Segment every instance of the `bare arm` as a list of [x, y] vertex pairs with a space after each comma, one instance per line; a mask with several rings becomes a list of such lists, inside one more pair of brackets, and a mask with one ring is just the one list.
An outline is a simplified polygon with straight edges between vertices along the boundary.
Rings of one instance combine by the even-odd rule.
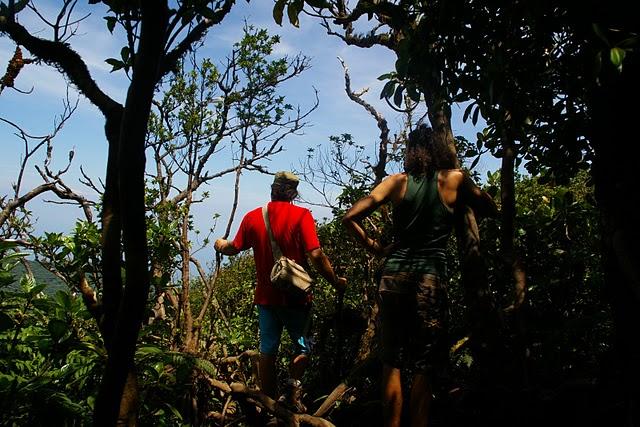
[[348, 230], [365, 249], [377, 255], [384, 255], [384, 249], [379, 242], [368, 236], [366, 231], [361, 222], [370, 215], [379, 207], [389, 201], [397, 199], [397, 196], [401, 191], [406, 180], [406, 176], [402, 174], [397, 174], [388, 178], [374, 188], [371, 194], [357, 201], [347, 212], [344, 216], [342, 222]]
[[225, 239], [217, 239], [214, 245], [214, 249], [218, 252], [230, 256], [238, 254], [240, 251], [229, 241]]
[[330, 283], [339, 291], [342, 292], [346, 289], [346, 279], [336, 275], [327, 256], [324, 253], [321, 248], [317, 248], [308, 252], [309, 259], [316, 270]]
[[492, 197], [486, 192], [482, 190], [476, 185], [468, 174], [464, 173], [459, 189], [459, 202], [467, 205], [472, 208], [476, 214], [482, 217], [495, 217], [498, 213], [498, 208]]

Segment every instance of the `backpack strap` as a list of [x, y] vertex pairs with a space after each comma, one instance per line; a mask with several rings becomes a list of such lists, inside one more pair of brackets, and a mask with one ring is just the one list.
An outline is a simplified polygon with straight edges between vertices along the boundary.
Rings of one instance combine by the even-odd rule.
[[268, 215], [268, 203], [262, 207], [262, 212], [263, 218], [268, 235], [270, 240], [274, 261], [276, 261], [283, 255], [274, 237], [272, 232]]

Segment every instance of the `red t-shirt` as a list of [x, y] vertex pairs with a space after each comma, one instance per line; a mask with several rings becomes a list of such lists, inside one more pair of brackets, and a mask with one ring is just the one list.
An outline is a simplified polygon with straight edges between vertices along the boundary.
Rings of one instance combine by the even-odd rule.
[[[242, 220], [240, 227], [232, 243], [235, 248], [241, 251], [253, 248], [257, 274], [257, 284], [254, 299], [254, 304], [271, 305], [303, 305], [311, 302], [311, 296], [296, 297], [275, 288], [270, 282], [270, 273], [274, 263], [270, 241], [262, 214], [262, 206], [247, 213]], [[288, 202], [276, 201], [268, 204], [269, 221], [274, 238], [278, 244], [283, 255], [294, 260], [301, 265], [308, 269], [305, 253], [320, 247], [313, 218], [309, 210], [292, 204]]]

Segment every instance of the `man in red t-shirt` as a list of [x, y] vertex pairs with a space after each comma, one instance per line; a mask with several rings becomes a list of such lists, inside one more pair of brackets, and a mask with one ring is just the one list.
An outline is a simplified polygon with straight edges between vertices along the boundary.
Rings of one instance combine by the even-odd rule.
[[[260, 337], [260, 359], [259, 368], [260, 384], [264, 393], [275, 399], [277, 389], [276, 372], [276, 357], [283, 328], [287, 330], [294, 345], [294, 357], [290, 365], [290, 378], [287, 383], [287, 393], [280, 399], [299, 412], [304, 412], [305, 408], [300, 402], [301, 388], [300, 380], [308, 363], [310, 348], [308, 336], [308, 328], [310, 317], [311, 296], [289, 294], [276, 288], [270, 282], [270, 273], [274, 263], [271, 245], [262, 214], [262, 206], [246, 214], [233, 241], [219, 239], [214, 243], [215, 250], [226, 255], [234, 255], [242, 251], [252, 248], [257, 272], [257, 284], [253, 301], [258, 306]], [[267, 206], [272, 233], [283, 255], [308, 268], [307, 257], [324, 278], [340, 292], [344, 292], [347, 280], [336, 276], [328, 259], [322, 250], [316, 233], [315, 222], [309, 210], [292, 204], [297, 195], [298, 178], [290, 172], [277, 172], [271, 187], [271, 201]]]

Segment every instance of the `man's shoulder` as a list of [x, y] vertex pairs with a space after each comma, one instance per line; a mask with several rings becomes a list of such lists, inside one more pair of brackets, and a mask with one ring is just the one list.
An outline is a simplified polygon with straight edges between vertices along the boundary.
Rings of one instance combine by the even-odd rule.
[[259, 219], [262, 219], [262, 206], [254, 209], [248, 212], [244, 215], [243, 222], [246, 222], [253, 223]]
[[291, 203], [285, 202], [271, 202], [277, 210], [283, 211], [287, 213], [287, 215], [297, 216], [301, 216], [307, 214], [311, 214], [310, 210], [304, 207], [295, 205]]
[[312, 219], [313, 221], [314, 219], [312, 213], [309, 209], [304, 207], [294, 205], [290, 205], [295, 209], [295, 216], [302, 219], [303, 218], [307, 217]]

